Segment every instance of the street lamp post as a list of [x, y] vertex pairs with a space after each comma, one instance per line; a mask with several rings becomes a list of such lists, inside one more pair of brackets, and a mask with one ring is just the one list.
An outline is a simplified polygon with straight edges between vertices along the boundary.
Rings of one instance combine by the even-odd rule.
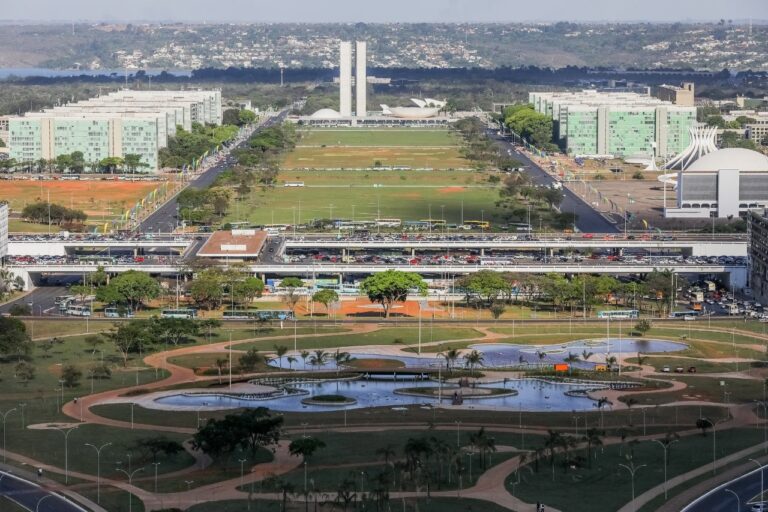
[[667, 451], [669, 447], [672, 443], [677, 442], [676, 438], [675, 440], [670, 441], [666, 444], [659, 440], [652, 440], [662, 446], [663, 450], [664, 478], [664, 495], [665, 501], [667, 498]]
[[726, 488], [724, 491], [731, 494], [736, 498], [737, 502], [737, 511], [741, 511], [741, 506], [740, 499], [738, 495], [738, 494], [731, 490]]
[[27, 405], [27, 403], [23, 402], [18, 404], [21, 410], [21, 424], [23, 430], [25, 427], [25, 421], [24, 410]]
[[59, 428], [55, 427], [52, 427], [53, 429], [58, 431], [64, 435], [64, 441], [65, 463], [65, 484], [68, 484], [68, 435], [78, 427], [73, 427], [66, 429]]
[[[757, 401], [756, 403], [763, 408], [764, 415], [763, 416], [764, 445], [764, 453], [768, 453], [768, 407], [764, 401]], [[764, 385], [764, 393], [765, 391], [765, 383]]]
[[[129, 485], [130, 487], [132, 484], [132, 479], [135, 474], [144, 470], [144, 466], [136, 469], [129, 473], [129, 472], [121, 468], [117, 468], [116, 471], [124, 473], [127, 476]], [[132, 512], [132, 498], [133, 494], [129, 491], [128, 493], [129, 497], [129, 512]]]
[[754, 463], [758, 466], [760, 473], [761, 486], [760, 500], [761, 502], [765, 499], [763, 498], [764, 492], [764, 478], [763, 465], [759, 462], [753, 458], [749, 458], [748, 460]]
[[161, 464], [158, 462], [153, 462], [154, 470], [154, 492], [157, 493], [158, 487], [157, 489], [158, 477], [158, 466]]
[[17, 410], [13, 408], [2, 414], [3, 428], [3, 462], [5, 463], [7, 458], [6, 447], [6, 422], [8, 415]]
[[457, 440], [456, 442], [457, 448], [460, 447], [460, 429], [461, 421], [458, 420], [454, 423], [456, 423], [456, 432]]
[[244, 485], [243, 484], [244, 472], [244, 463], [248, 460], [246, 459], [239, 459], [240, 465], [241, 465], [240, 478], [240, 486]]
[[631, 477], [631, 481], [632, 511], [636, 510], [636, 506], [634, 502], [635, 500], [635, 491], [634, 480], [636, 472], [646, 465], [642, 465], [635, 467], [631, 460], [629, 466], [623, 464], [619, 464], [619, 466], [624, 468], [630, 473]]
[[97, 455], [97, 503], [100, 503], [100, 456], [102, 449], [103, 449], [111, 445], [113, 443], [108, 442], [99, 447], [96, 446], [90, 443], [85, 443], [85, 446], [90, 446], [96, 451]]
[[53, 497], [53, 495], [51, 494], [46, 494], [46, 495], [39, 499], [37, 503], [35, 508], [35, 512], [39, 512], [40, 506], [43, 501], [49, 498]]

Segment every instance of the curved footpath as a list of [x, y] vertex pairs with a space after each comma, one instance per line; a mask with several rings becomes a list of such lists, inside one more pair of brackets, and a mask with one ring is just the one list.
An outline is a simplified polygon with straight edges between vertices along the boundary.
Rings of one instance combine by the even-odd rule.
[[[78, 420], [82, 417], [83, 421], [121, 428], [131, 428], [130, 423], [102, 417], [91, 411], [92, 406], [108, 402], [136, 389], [151, 390], [182, 384], [217, 380], [217, 376], [198, 376], [192, 369], [169, 363], [169, 359], [184, 355], [215, 352], [227, 353], [237, 345], [255, 341], [293, 339], [293, 334], [282, 336], [272, 336], [186, 347], [147, 356], [144, 360], [148, 366], [169, 370], [170, 374], [166, 379], [142, 385], [107, 391], [81, 398], [78, 403], [68, 402], [62, 409], [64, 413]], [[153, 493], [119, 480], [102, 479], [103, 483], [131, 492], [143, 501], [148, 511], [174, 505], [184, 509], [194, 504], [225, 499], [247, 499], [248, 493], [237, 490], [241, 482], [240, 477], [176, 493]], [[532, 506], [506, 492], [506, 479], [519, 467], [520, 457], [514, 457], [492, 467], [485, 471], [474, 486], [462, 491], [460, 496], [493, 502], [512, 510], [524, 510]], [[300, 460], [289, 455], [286, 442], [280, 442], [272, 462], [255, 465], [242, 481], [245, 484], [260, 481], [270, 476], [283, 474], [301, 466]], [[727, 428], [762, 422], [748, 406], [731, 406], [732, 417], [720, 427]], [[421, 347], [431, 347], [454, 341], [486, 343], [511, 338], [485, 328], [475, 327], [483, 335], [476, 338], [423, 343]], [[189, 428], [134, 423], [133, 429], [160, 430], [191, 434], [196, 430]], [[392, 430], [393, 426], [378, 425], [374, 427], [324, 427], [323, 431], [360, 432], [379, 430]], [[8, 457], [52, 472], [63, 473], [61, 469], [9, 452]], [[708, 465], [669, 480], [679, 484], [705, 473], [712, 467]], [[636, 499], [636, 504], [646, 503], [663, 492], [663, 486], [656, 486]], [[372, 332], [381, 328], [376, 324], [353, 324], [348, 334]], [[617, 397], [628, 394], [624, 391], [606, 390], [596, 393], [620, 404]], [[391, 498], [424, 497], [424, 492], [392, 492]], [[163, 477], [182, 475], [197, 469], [202, 458], [196, 455], [196, 464]], [[402, 353], [402, 346], [368, 346], [388, 353]], [[652, 368], [646, 366], [639, 371], [626, 374], [650, 380], [664, 380], [650, 378], [642, 372], [652, 373]], [[685, 383], [673, 381], [672, 387], [646, 392], [668, 392], [684, 389]], [[95, 476], [70, 471], [71, 476], [95, 483]], [[341, 333], [323, 333], [319, 334], [301, 334], [297, 338], [337, 336]], [[432, 496], [455, 497], [459, 495], [458, 491], [431, 492]], [[279, 495], [266, 493], [251, 496], [255, 498], [282, 499]], [[546, 433], [546, 429], [522, 429], [530, 433]], [[619, 438], [605, 438], [605, 444], [621, 442]], [[737, 331], [761, 339], [768, 339], [756, 333]], [[684, 436], [698, 434], [696, 429], [679, 433]], [[721, 460], [738, 460], [741, 452]], [[520, 431], [512, 427], [493, 427], [506, 431]], [[414, 425], [394, 426], [394, 428], [415, 429]], [[461, 429], [476, 428], [476, 425], [466, 424]], [[342, 349], [359, 350], [359, 345]], [[650, 435], [638, 439], [651, 439], [658, 436]], [[559, 512], [548, 505], [548, 511]], [[331, 497], [335, 493], [323, 493]], [[733, 332], [729, 329], [720, 332]], [[454, 427], [437, 427], [449, 429]]]

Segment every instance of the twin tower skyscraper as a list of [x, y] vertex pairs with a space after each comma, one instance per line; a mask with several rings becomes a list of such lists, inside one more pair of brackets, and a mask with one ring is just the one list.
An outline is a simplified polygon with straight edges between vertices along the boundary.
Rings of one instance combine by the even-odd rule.
[[[352, 117], [352, 43], [348, 41], [341, 41], [340, 46], [340, 113], [342, 117]], [[356, 41], [355, 55], [356, 59], [355, 70], [356, 75], [355, 78], [356, 100], [355, 117], [366, 117], [367, 113], [367, 43], [364, 41]]]

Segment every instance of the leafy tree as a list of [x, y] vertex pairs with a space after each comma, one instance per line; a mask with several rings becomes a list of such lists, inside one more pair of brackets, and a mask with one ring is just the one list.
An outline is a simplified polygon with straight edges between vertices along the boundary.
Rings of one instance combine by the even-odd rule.
[[157, 462], [158, 455], [162, 453], [166, 457], [175, 455], [182, 452], [184, 449], [182, 444], [177, 441], [168, 438], [162, 435], [152, 437], [139, 439], [138, 438], [134, 444], [134, 448], [138, 451], [146, 453], [150, 456], [153, 463]]
[[288, 352], [288, 348], [285, 346], [274, 345], [274, 349], [278, 360], [279, 368], [282, 369], [282, 357]]
[[90, 334], [92, 335], [87, 335], [84, 339], [85, 344], [91, 348], [91, 353], [95, 353], [96, 349], [104, 343], [103, 337], [99, 334]]
[[79, 382], [82, 375], [82, 371], [74, 365], [69, 364], [62, 367], [61, 377], [63, 381], [63, 385], [70, 388], [79, 386]]
[[413, 290], [422, 295], [426, 294], [427, 286], [422, 277], [418, 274], [410, 272], [405, 272], [391, 269], [386, 271], [372, 275], [367, 278], [361, 283], [360, 288], [361, 292], [367, 295], [370, 301], [381, 304], [384, 310], [385, 318], [389, 318], [391, 306], [395, 303], [405, 301], [410, 291]]
[[256, 366], [263, 358], [258, 352], [258, 350], [251, 348], [244, 354], [239, 357], [239, 363], [241, 368], [245, 371], [250, 372], [254, 370]]
[[103, 335], [112, 342], [115, 348], [120, 354], [123, 360], [124, 367], [127, 366], [127, 361], [130, 354], [142, 351], [144, 345], [150, 342], [152, 338], [148, 328], [147, 322], [143, 320], [132, 320], [127, 322], [123, 322], [116, 324], [108, 331]]
[[535, 111], [533, 105], [527, 104], [510, 106], [504, 111], [505, 119], [505, 123], [515, 132], [535, 145], [546, 149], [551, 146], [553, 135], [553, 119], [545, 114], [541, 114]]
[[471, 297], [481, 303], [491, 304], [505, 292], [510, 289], [510, 285], [500, 272], [489, 270], [481, 270], [458, 279], [456, 285], [467, 292], [468, 301]]
[[311, 436], [306, 436], [293, 440], [289, 446], [289, 451], [292, 456], [301, 456], [304, 461], [307, 461], [317, 450], [325, 447], [327, 445], [321, 440]]
[[696, 420], [696, 428], [700, 429], [703, 437], [706, 437], [706, 433], [707, 429], [709, 429], [713, 427], [713, 423], [709, 419], [705, 418], [700, 418]]
[[479, 365], [483, 365], [484, 357], [482, 353], [476, 350], [472, 350], [472, 351], [464, 355], [465, 364], [470, 370], [470, 374], [474, 374], [475, 367]]
[[199, 334], [198, 330], [199, 324], [192, 319], [176, 318], [155, 318], [151, 319], [150, 328], [152, 333], [156, 340], [173, 344], [174, 346]]
[[110, 284], [101, 288], [97, 292], [97, 298], [106, 302], [115, 302], [125, 304], [133, 311], [137, 310], [142, 306], [144, 302], [154, 299], [160, 296], [163, 291], [157, 281], [148, 274], [140, 271], [130, 270], [119, 275], [111, 280]]
[[241, 281], [235, 282], [234, 285], [234, 292], [236, 297], [241, 297], [248, 303], [252, 302], [255, 298], [261, 297], [265, 287], [264, 282], [260, 279], [256, 277], [250, 276]]
[[328, 312], [330, 304], [337, 302], [339, 299], [339, 295], [335, 290], [327, 289], [323, 289], [316, 292], [312, 295], [312, 301], [322, 304], [325, 308]]
[[114, 174], [118, 169], [124, 165], [124, 159], [121, 157], [111, 156], [113, 157], [107, 157], [99, 161], [99, 167], [105, 171], [109, 173]]
[[23, 356], [28, 354], [30, 350], [30, 338], [27, 333], [26, 326], [19, 318], [0, 317], [0, 356], [6, 357], [11, 356]]
[[213, 456], [231, 453], [238, 449], [249, 450], [252, 458], [256, 456], [256, 451], [260, 448], [273, 448], [277, 445], [283, 420], [283, 416], [273, 416], [265, 407], [253, 408], [238, 413], [226, 415], [223, 419], [211, 419], [194, 434], [192, 443], [193, 447]]
[[757, 148], [753, 140], [745, 138], [741, 133], [733, 131], [726, 131], [722, 132], [720, 148], [742, 148], [756, 150]]
[[449, 373], [452, 373], [452, 369], [455, 365], [456, 361], [460, 358], [460, 352], [457, 348], [452, 348], [437, 355], [444, 357], [446, 362], [446, 366]]
[[137, 154], [125, 154], [123, 165], [127, 172], [132, 173], [136, 173], [138, 169], [148, 167], [148, 164], [141, 161], [141, 155]]
[[280, 283], [280, 288], [285, 289], [285, 295], [283, 296], [283, 300], [294, 315], [297, 304], [300, 299], [298, 293], [298, 289], [305, 286], [304, 282], [299, 277], [285, 277]]
[[223, 273], [218, 269], [210, 269], [199, 273], [190, 286], [189, 291], [190, 295], [196, 304], [207, 309], [214, 309], [221, 306], [224, 296], [224, 291], [225, 279]]
[[14, 373], [17, 379], [21, 381], [25, 387], [30, 381], [35, 379], [36, 375], [36, 368], [29, 363], [25, 361], [19, 361], [14, 367]]
[[636, 331], [643, 335], [647, 333], [651, 328], [652, 326], [650, 321], [646, 319], [642, 319], [635, 324], [634, 329]]

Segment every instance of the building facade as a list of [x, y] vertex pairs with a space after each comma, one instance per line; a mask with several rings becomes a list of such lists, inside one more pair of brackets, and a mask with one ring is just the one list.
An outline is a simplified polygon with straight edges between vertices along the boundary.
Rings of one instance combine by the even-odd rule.
[[768, 218], [764, 213], [752, 211], [749, 215], [747, 223], [749, 235], [749, 246], [748, 250], [750, 266], [750, 284], [753, 294], [758, 301], [764, 304], [768, 301]]
[[676, 105], [692, 107], [695, 105], [695, 92], [694, 83], [690, 82], [683, 82], [679, 87], [677, 86], [664, 84], [655, 86], [651, 89], [651, 94], [660, 100], [670, 102]]
[[8, 204], [4, 202], [0, 202], [0, 259], [5, 258], [8, 253], [9, 218], [9, 208]]
[[554, 122], [557, 141], [568, 154], [589, 156], [608, 155], [619, 157], [656, 157], [666, 159], [671, 158], [684, 150], [690, 142], [689, 128], [696, 122], [696, 107], [683, 107], [638, 93], [607, 93], [588, 90], [577, 92], [534, 92], [529, 94], [529, 100], [537, 112], [551, 116]]
[[8, 121], [8, 135], [9, 157], [21, 163], [55, 159], [59, 156], [78, 151], [82, 152], [86, 164], [96, 164], [107, 157], [124, 157], [130, 153], [141, 156], [142, 170], [155, 172], [158, 168], [158, 151], [167, 146], [168, 138], [174, 136], [179, 128], [191, 130], [194, 123], [205, 124], [222, 124], [221, 91], [119, 91], [101, 97], [20, 116], [10, 117]]

